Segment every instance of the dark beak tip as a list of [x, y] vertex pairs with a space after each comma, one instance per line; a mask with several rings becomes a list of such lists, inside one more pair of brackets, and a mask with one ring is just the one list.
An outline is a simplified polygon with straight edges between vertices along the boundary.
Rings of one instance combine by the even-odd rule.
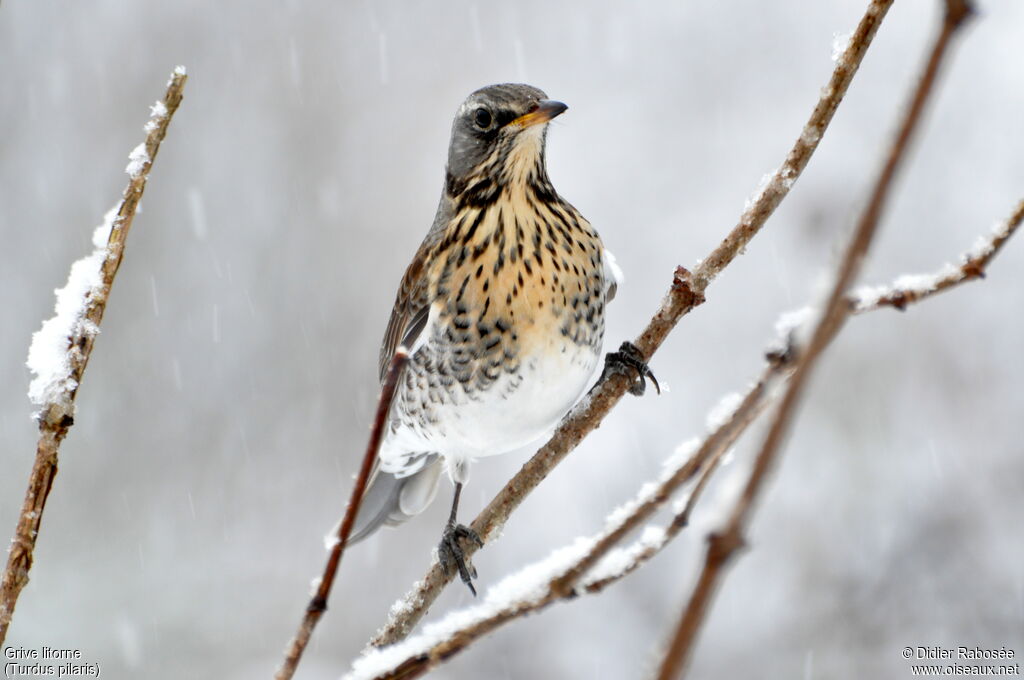
[[551, 118], [555, 117], [566, 111], [569, 108], [568, 105], [560, 101], [554, 100], [542, 100], [540, 103], [540, 107], [547, 112]]

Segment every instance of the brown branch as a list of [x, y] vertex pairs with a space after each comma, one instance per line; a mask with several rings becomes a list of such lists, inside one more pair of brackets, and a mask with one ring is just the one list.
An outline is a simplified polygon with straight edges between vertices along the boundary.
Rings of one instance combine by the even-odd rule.
[[275, 680], [287, 680], [292, 678], [303, 653], [319, 620], [327, 608], [327, 602], [369, 480], [373, 466], [378, 454], [397, 386], [409, 356], [405, 347], [399, 347], [392, 358], [383, 382], [375, 417], [359, 473], [354, 486], [343, 518], [338, 526], [337, 537], [332, 546], [316, 591], [307, 607], [299, 628], [289, 645], [283, 663], [275, 675]]
[[62, 348], [64, 367], [48, 380], [42, 375], [37, 379], [46, 384], [31, 392], [41, 406], [36, 415], [40, 431], [36, 456], [0, 586], [0, 646], [5, 639], [20, 592], [28, 582], [35, 547], [47, 499], [57, 472], [59, 447], [73, 423], [76, 395], [87, 365], [115, 276], [123, 258], [124, 246], [145, 187], [151, 167], [170, 122], [182, 99], [182, 93], [187, 77], [183, 68], [178, 66], [172, 74], [163, 100], [156, 103], [146, 127], [146, 141], [131, 153], [128, 170], [130, 178], [116, 211], [108, 216], [109, 235], [93, 255], [100, 270], [89, 272], [89, 280], [94, 281], [71, 314], [66, 341]]
[[[373, 650], [368, 650], [368, 658], [358, 660], [353, 674], [360, 678], [406, 678], [419, 676], [467, 647], [481, 636], [512, 620], [540, 610], [557, 601], [568, 601], [583, 593], [596, 594], [634, 572], [663, 550], [687, 525], [691, 513], [721, 459], [743, 432], [774, 399], [775, 387], [787, 379], [800, 359], [792, 337], [782, 338], [783, 344], [767, 353], [769, 362], [759, 378], [747, 391], [729, 417], [709, 434], [690, 456], [670, 470], [652, 490], [644, 491], [646, 483], [634, 501], [612, 515], [627, 514], [624, 518], [609, 522], [612, 526], [601, 535], [588, 541], [586, 551], [548, 580], [541, 596], [516, 600], [495, 610], [486, 611], [468, 623], [463, 623], [470, 617], [468, 611], [460, 611], [453, 618], [462, 625], [431, 644], [421, 644], [415, 640], [406, 641], [383, 652], [394, 663], [382, 663]], [[699, 468], [700, 475], [683, 508], [674, 514], [659, 536], [657, 527], [653, 539], [643, 537], [623, 550], [625, 557], [619, 566], [609, 567], [599, 560], [606, 558], [613, 547], [667, 503], [671, 495], [691, 479]], [[937, 290], [914, 298], [913, 302], [922, 302]], [[1014, 230], [996, 229], [996, 234], [1007, 232], [1006, 240]], [[536, 569], [538, 564], [521, 569], [520, 574]], [[950, 286], [973, 280], [965, 277]]]
[[965, 0], [947, 0], [943, 24], [904, 118], [841, 263], [826, 305], [797, 364], [770, 429], [758, 454], [746, 485], [736, 503], [724, 529], [710, 536], [703, 568], [674, 634], [659, 671], [658, 680], [671, 680], [680, 676], [688, 661], [693, 644], [724, 571], [723, 567], [744, 543], [744, 533], [755, 503], [780, 450], [782, 442], [788, 431], [804, 387], [817, 360], [840, 329], [850, 312], [850, 306], [845, 302], [847, 291], [858, 275], [873, 238], [892, 183], [933, 87], [939, 67], [954, 34], [971, 12]]
[[[597, 593], [609, 585], [632, 573], [655, 556], [687, 526], [692, 512], [721, 461], [739, 437], [771, 401], [771, 394], [763, 387], [774, 381], [788, 364], [772, 362], [760, 380], [752, 386], [730, 418], [721, 428], [735, 427], [735, 431], [723, 445], [715, 447], [704, 455], [698, 451], [690, 460], [702, 458], [699, 477], [682, 509], [676, 512], [664, 530], [664, 534], [659, 541], [647, 544], [642, 540], [637, 543], [638, 549], [623, 569], [609, 575], [596, 574], [591, 571], [578, 569], [585, 560], [578, 562], [576, 569], [583, 577], [575, 590], [583, 590], [589, 594]], [[651, 516], [654, 512], [639, 506], [621, 525], [638, 524], [634, 518], [642, 515]], [[738, 423], [734, 422], [739, 414], [742, 418]], [[596, 552], [601, 547], [596, 545], [592, 552]], [[624, 537], [627, 532], [620, 532], [620, 537]], [[593, 564], [598, 567], [598, 562], [594, 559]], [[659, 505], [664, 505], [666, 498]]]
[[[893, 0], [871, 0], [811, 115], [782, 165], [755, 197], [724, 241], [690, 273], [681, 267], [677, 268], [670, 288], [652, 319], [634, 342], [646, 359], [650, 358], [684, 315], [703, 302], [705, 289], [744, 248], [763, 226], [798, 178], [816, 149]], [[498, 532], [519, 504], [584, 437], [599, 426], [603, 419], [625, 394], [630, 382], [622, 375], [612, 374], [595, 385], [584, 399], [569, 412], [550, 439], [502, 489], [472, 523], [472, 527], [485, 542]], [[392, 610], [389, 620], [371, 641], [374, 646], [391, 644], [405, 637], [422, 618], [443, 589], [454, 578], [454, 572], [443, 569], [435, 560], [426, 574], [404, 598], [404, 606]], [[471, 555], [477, 549], [470, 544], [465, 550]]]
[[1000, 223], [986, 236], [980, 237], [972, 249], [961, 256], [959, 266], [948, 265], [934, 274], [901, 276], [894, 283], [885, 286], [865, 287], [854, 291], [848, 302], [855, 314], [887, 306], [902, 310], [909, 304], [928, 296], [942, 292], [960, 283], [984, 277], [989, 264], [1024, 220], [1024, 200], [1020, 200], [1011, 216]]

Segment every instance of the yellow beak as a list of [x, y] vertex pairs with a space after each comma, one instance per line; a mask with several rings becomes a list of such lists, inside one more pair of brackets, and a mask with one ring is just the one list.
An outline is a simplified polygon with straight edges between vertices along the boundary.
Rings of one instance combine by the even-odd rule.
[[521, 129], [540, 124], [546, 123], [567, 110], [568, 106], [561, 102], [553, 100], [540, 100], [537, 106], [527, 113], [513, 120], [508, 125], [515, 126]]

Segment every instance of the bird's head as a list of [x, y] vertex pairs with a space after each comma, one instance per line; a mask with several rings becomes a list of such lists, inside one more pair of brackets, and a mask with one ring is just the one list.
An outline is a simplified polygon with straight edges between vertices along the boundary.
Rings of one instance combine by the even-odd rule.
[[564, 103], [547, 99], [546, 94], [538, 88], [523, 84], [499, 84], [485, 87], [473, 92], [461, 105], [454, 119], [448, 159], [449, 184], [464, 186], [475, 177], [486, 178], [499, 185], [526, 179], [532, 170], [537, 179], [546, 176], [544, 162], [544, 148], [547, 123], [568, 108]]

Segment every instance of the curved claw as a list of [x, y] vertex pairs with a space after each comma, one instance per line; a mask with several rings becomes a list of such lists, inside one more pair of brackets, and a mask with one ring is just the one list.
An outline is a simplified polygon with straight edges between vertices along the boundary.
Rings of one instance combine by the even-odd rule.
[[611, 352], [606, 355], [604, 372], [619, 372], [633, 379], [628, 391], [635, 396], [642, 396], [646, 390], [646, 380], [650, 379], [659, 395], [661, 394], [660, 386], [656, 378], [644, 359], [638, 347], [627, 341], [621, 344], [618, 352]]
[[475, 597], [477, 593], [472, 581], [477, 576], [477, 572], [471, 563], [467, 562], [465, 553], [460, 543], [461, 540], [468, 540], [474, 543], [479, 547], [483, 547], [483, 542], [476, 532], [463, 524], [449, 524], [444, 531], [438, 549], [438, 557], [441, 564], [445, 569], [455, 568], [459, 572], [460, 578]]

